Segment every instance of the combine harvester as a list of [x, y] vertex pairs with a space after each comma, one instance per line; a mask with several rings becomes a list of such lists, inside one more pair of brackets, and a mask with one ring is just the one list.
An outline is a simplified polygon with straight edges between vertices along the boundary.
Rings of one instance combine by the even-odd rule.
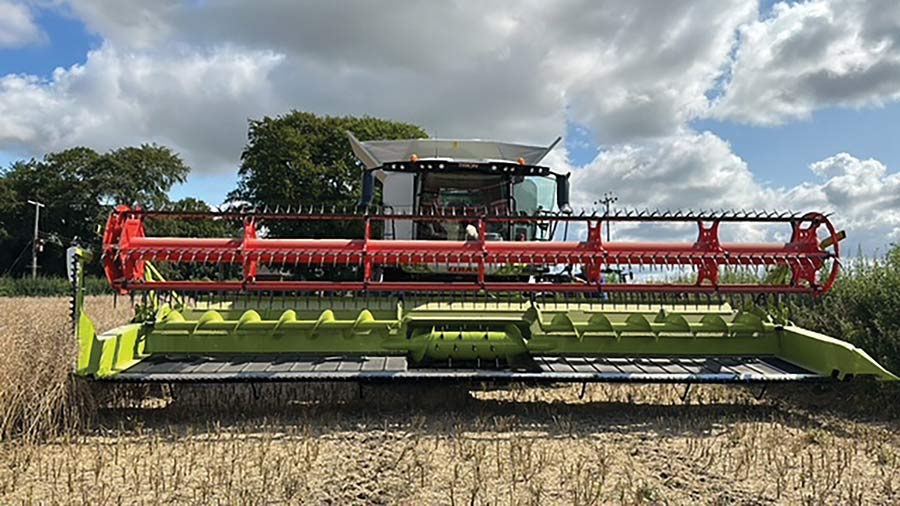
[[[569, 179], [539, 164], [552, 148], [482, 141], [413, 140], [360, 142], [350, 135], [351, 148], [362, 165], [362, 198], [358, 208], [344, 211], [324, 206], [191, 213], [118, 206], [108, 219], [101, 260], [110, 284], [120, 294], [131, 294], [136, 313], [131, 323], [98, 333], [84, 312], [83, 265], [92, 255], [82, 250], [73, 251], [74, 316], [79, 352], [76, 374], [98, 380], [135, 382], [308, 381], [398, 381], [402, 380], [630, 382], [761, 382], [855, 378], [897, 379], [861, 350], [846, 342], [797, 327], [767, 312], [765, 303], [791, 295], [819, 298], [831, 289], [839, 270], [839, 242], [842, 238], [825, 215], [753, 212], [618, 212], [577, 216], [569, 209]], [[144, 233], [149, 220], [227, 220], [243, 233], [230, 238], [152, 237]], [[643, 225], [671, 235], [695, 228], [697, 238], [690, 242], [630, 242], [605, 240], [601, 230], [611, 222], [624, 231]], [[756, 226], [780, 224], [789, 240], [783, 243], [720, 242], [719, 227]], [[272, 230], [328, 230], [330, 225], [359, 228], [358, 238], [273, 237]], [[759, 274], [780, 269], [785, 283], [727, 283], [736, 268]], [[207, 264], [205, 278], [164, 279], [157, 266], [165, 264], [184, 270], [184, 264]], [[689, 283], [651, 282], [662, 268], [692, 279]], [[381, 183], [382, 203], [373, 206], [377, 179]], [[650, 272], [625, 282], [634, 269]]]

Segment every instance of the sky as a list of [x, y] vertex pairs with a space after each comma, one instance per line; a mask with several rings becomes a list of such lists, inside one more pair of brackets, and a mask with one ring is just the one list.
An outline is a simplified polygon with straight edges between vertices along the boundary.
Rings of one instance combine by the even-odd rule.
[[[900, 239], [900, 144], [895, 133], [900, 117], [900, 3], [895, 0], [815, 0], [796, 2], [725, 0], [662, 2], [655, 0], [459, 1], [445, 2], [348, 0], [344, 2], [283, 1], [0, 0], [0, 166], [81, 144], [101, 151], [150, 141], [170, 146], [194, 169], [188, 182], [174, 189], [172, 197], [195, 196], [217, 205], [234, 185], [248, 120], [298, 109], [323, 114], [369, 115], [417, 123], [435, 137], [487, 138], [549, 145], [560, 134], [566, 140], [547, 159], [557, 169], [572, 172], [574, 204], [589, 207], [608, 190], [617, 193], [620, 207], [784, 209], [829, 212], [837, 226], [849, 232], [845, 247], [875, 252]], [[767, 233], [750, 228], [738, 232], [749, 237]]]

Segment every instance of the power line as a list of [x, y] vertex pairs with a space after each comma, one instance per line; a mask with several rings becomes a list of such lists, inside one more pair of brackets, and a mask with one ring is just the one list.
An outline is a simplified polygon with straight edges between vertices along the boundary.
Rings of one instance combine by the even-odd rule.
[[6, 270], [3, 274], [5, 275], [10, 273], [14, 269], [18, 262], [22, 259], [24, 254], [32, 244], [32, 242], [28, 241], [15, 259]]

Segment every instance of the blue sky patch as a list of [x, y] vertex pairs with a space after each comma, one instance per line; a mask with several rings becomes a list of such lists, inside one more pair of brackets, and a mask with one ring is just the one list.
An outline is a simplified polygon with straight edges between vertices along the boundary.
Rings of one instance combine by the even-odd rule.
[[879, 109], [867, 109], [828, 108], [814, 112], [809, 119], [792, 122], [776, 126], [753, 126], [713, 120], [701, 120], [693, 122], [692, 127], [699, 131], [709, 130], [730, 143], [735, 154], [745, 160], [759, 180], [778, 186], [792, 186], [813, 177], [808, 168], [809, 164], [841, 152], [846, 152], [860, 159], [876, 158], [889, 167], [900, 167], [900, 145], [897, 141], [896, 129], [900, 121], [900, 105], [896, 103]]
[[45, 33], [46, 40], [28, 45], [24, 47], [0, 49], [0, 75], [5, 75], [10, 73], [35, 75], [44, 78], [49, 78], [56, 67], [69, 67], [74, 64], [85, 63], [88, 51], [101, 45], [102, 39], [96, 35], [89, 33], [86, 27], [80, 20], [63, 12], [52, 9], [35, 9], [35, 21]]

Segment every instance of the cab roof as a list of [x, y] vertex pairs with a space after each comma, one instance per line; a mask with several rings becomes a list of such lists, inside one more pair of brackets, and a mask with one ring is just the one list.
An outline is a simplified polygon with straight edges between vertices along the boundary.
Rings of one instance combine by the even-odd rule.
[[480, 140], [444, 139], [415, 139], [397, 140], [359, 141], [349, 130], [347, 133], [354, 153], [367, 169], [374, 169], [392, 162], [409, 161], [414, 154], [420, 159], [439, 159], [457, 161], [488, 162], [493, 161], [506, 161], [515, 162], [522, 158], [526, 165], [537, 165], [556, 145], [562, 138], [558, 138], [548, 146], [539, 146]]

